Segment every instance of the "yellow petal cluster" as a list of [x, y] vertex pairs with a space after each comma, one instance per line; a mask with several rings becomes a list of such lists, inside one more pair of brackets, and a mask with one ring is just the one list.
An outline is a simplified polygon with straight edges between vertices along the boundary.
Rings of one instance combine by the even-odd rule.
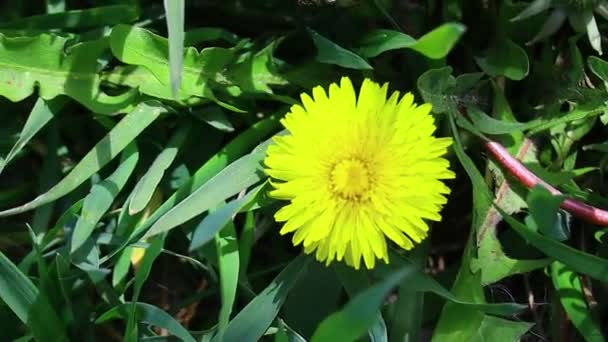
[[412, 93], [401, 96], [397, 91], [387, 98], [388, 84], [380, 85], [368, 79], [363, 82], [358, 96], [349, 78], [344, 77], [339, 84], [331, 84], [327, 93], [320, 85], [312, 89], [312, 97], [307, 94], [301, 96], [302, 105], [294, 105], [281, 122], [289, 133], [274, 138], [274, 143], [268, 148], [265, 160], [266, 172], [272, 179], [271, 197], [288, 201], [275, 215], [276, 222], [284, 222], [281, 234], [293, 233], [293, 245], [302, 244], [306, 253], [315, 253], [317, 260], [329, 263], [342, 260], [359, 270], [362, 258], [366, 268], [373, 268], [378, 258], [388, 263], [387, 238], [407, 251], [425, 238], [429, 229], [427, 221], [439, 221], [441, 208], [451, 190], [440, 180], [454, 178], [447, 159], [443, 158], [452, 141], [448, 138], [438, 138], [433, 135], [436, 130], [430, 104], [416, 105]]

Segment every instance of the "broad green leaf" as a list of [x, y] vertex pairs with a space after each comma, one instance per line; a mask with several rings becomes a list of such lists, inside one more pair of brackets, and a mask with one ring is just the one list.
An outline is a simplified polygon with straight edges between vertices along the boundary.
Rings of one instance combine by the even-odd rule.
[[332, 64], [347, 68], [363, 70], [369, 70], [374, 69], [363, 58], [353, 52], [342, 47], [321, 35], [313, 30], [309, 29], [308, 31], [317, 50], [316, 60], [321, 63]]
[[155, 306], [150, 304], [139, 302], [135, 302], [133, 303], [127, 302], [111, 309], [102, 314], [96, 321], [97, 324], [103, 323], [107, 321], [119, 318], [126, 319], [127, 317], [127, 312], [131, 306], [135, 307], [138, 320], [141, 322], [165, 329], [169, 332], [183, 341], [190, 342], [194, 342], [196, 341], [188, 331], [182, 325], [166, 312]]
[[163, 2], [165, 11], [169, 40], [169, 58], [171, 87], [173, 96], [177, 98], [177, 93], [181, 83], [181, 75], [183, 64], [184, 38], [184, 27], [185, 5], [185, 0], [164, 0]]
[[273, 94], [269, 85], [284, 85], [288, 82], [277, 73], [273, 56], [274, 51], [280, 42], [280, 40], [275, 40], [259, 51], [251, 51], [243, 53], [239, 58], [238, 62], [229, 68], [226, 73], [226, 77], [234, 84], [238, 85], [241, 91], [252, 93], [262, 93]]
[[192, 235], [189, 250], [192, 251], [201, 247], [213, 239], [217, 232], [219, 231], [229, 223], [234, 215], [235, 215], [254, 200], [261, 190], [265, 188], [263, 184], [249, 191], [247, 195], [229, 202], [220, 206], [219, 208], [209, 213], [200, 223], [195, 229]]
[[601, 331], [596, 323], [588, 306], [582, 285], [578, 274], [564, 264], [556, 261], [551, 264], [550, 271], [552, 281], [562, 306], [566, 312], [568, 318], [587, 342], [602, 342], [604, 339]]
[[50, 305], [47, 297], [40, 293], [40, 292], [26, 275], [21, 272], [1, 251], [0, 253], [0, 298], [22, 322], [29, 325], [32, 330], [35, 337], [39, 340], [46, 340], [67, 341], [63, 325], [59, 318]]
[[143, 210], [148, 204], [151, 199], [154, 192], [162, 179], [165, 172], [173, 162], [181, 146], [188, 135], [191, 126], [187, 123], [184, 123], [179, 127], [171, 138], [167, 145], [155, 159], [144, 175], [140, 179], [134, 188], [129, 203], [129, 215], [133, 215]]
[[70, 244], [70, 253], [74, 254], [82, 246], [92, 233], [97, 224], [113, 203], [115, 198], [122, 189], [130, 177], [136, 166], [139, 158], [139, 153], [135, 145], [133, 144], [128, 146], [122, 156], [120, 165], [108, 178], [98, 183], [93, 185], [90, 192], [84, 199], [82, 210], [72, 234]]
[[236, 231], [233, 223], [229, 223], [222, 228], [216, 235], [215, 240], [220, 276], [220, 289], [222, 304], [219, 315], [217, 339], [223, 342], [223, 336], [230, 319], [236, 297], [239, 278], [239, 251]]
[[39, 98], [36, 102], [22, 130], [19, 135], [19, 138], [5, 158], [0, 159], [0, 175], [6, 166], [26, 145], [41, 129], [45, 127], [48, 122], [62, 109], [66, 102], [64, 98], [58, 98], [47, 101]]
[[529, 64], [528, 57], [524, 49], [507, 38], [495, 42], [493, 46], [487, 51], [483, 57], [475, 57], [476, 61], [482, 70], [487, 74], [493, 77], [500, 76], [504, 76], [509, 79], [514, 80], [521, 80], [527, 76], [529, 71]]
[[414, 38], [404, 33], [398, 31], [383, 29], [377, 29], [369, 32], [359, 41], [359, 47], [356, 51], [361, 55], [370, 58], [375, 57], [384, 52], [394, 50], [406, 48], [410, 48], [418, 42]]
[[553, 239], [543, 236], [505, 213], [501, 208], [497, 208], [501, 213], [506, 222], [523, 238], [530, 244], [544, 253], [548, 256], [566, 265], [576, 272], [589, 275], [591, 277], [604, 282], [608, 282], [608, 260], [594, 255], [582, 252], [565, 244], [559, 242]]
[[438, 113], [443, 113], [456, 106], [461, 104], [468, 105], [471, 101], [466, 100], [468, 94], [477, 84], [483, 76], [483, 73], [478, 73], [462, 74], [457, 77], [451, 76], [452, 70], [450, 66], [437, 69], [430, 69], [419, 77], [417, 81], [417, 87], [425, 102], [431, 103], [433, 107], [433, 112]]
[[446, 23], [427, 33], [418, 39], [417, 43], [411, 48], [414, 50], [432, 59], [444, 58], [452, 49], [466, 30], [465, 26], [459, 23]]
[[[192, 47], [187, 47], [183, 58], [182, 79], [177, 97], [172, 96], [170, 82], [171, 74], [169, 60], [169, 48], [167, 39], [154, 34], [142, 28], [124, 25], [118, 25], [113, 28], [110, 38], [110, 46], [113, 54], [121, 61], [127, 64], [139, 66], [152, 74], [158, 80], [151, 85], [152, 89], [159, 90], [165, 88], [169, 90], [162, 98], [185, 100], [192, 96], [204, 97], [210, 99], [216, 99], [208, 83], [221, 77], [220, 72], [232, 61], [234, 54], [233, 50], [216, 47], [204, 48], [200, 52]], [[128, 71], [128, 75], [136, 70], [141, 74], [147, 73], [138, 69], [122, 69]], [[149, 77], [145, 78], [141, 76], [141, 80], [150, 81]], [[145, 93], [145, 86], [141, 91]]]
[[265, 178], [261, 166], [261, 162], [265, 155], [264, 150], [246, 155], [229, 165], [177, 205], [170, 210], [155, 223], [146, 233], [144, 237], [149, 237], [172, 229], [206, 211], [220, 202], [232, 196]]
[[526, 199], [529, 208], [531, 220], [528, 222], [534, 230], [541, 233], [546, 236], [554, 238], [563, 236], [564, 234], [560, 226], [556, 232], [556, 226], [558, 226], [559, 215], [558, 211], [565, 197], [563, 196], [555, 196], [549, 192], [546, 188], [540, 185], [538, 185], [530, 190]]
[[519, 341], [524, 334], [534, 325], [532, 323], [517, 321], [513, 321], [502, 318], [485, 315], [483, 318], [479, 330], [467, 341], [475, 342], [498, 341]]
[[104, 166], [115, 157], [161, 114], [167, 112], [166, 108], [157, 101], [150, 101], [139, 104], [136, 108], [117, 123], [115, 127], [86, 154], [70, 172], [68, 175], [47, 192], [37, 197], [32, 201], [18, 207], [6, 210], [0, 212], [0, 217], [18, 214], [35, 208], [39, 206], [53, 201], [67, 194], [76, 188]]
[[57, 13], [32, 16], [0, 24], [0, 28], [8, 28], [27, 29], [42, 30], [62, 28], [68, 29], [94, 27], [132, 22], [139, 17], [139, 8], [135, 5], [113, 5], [68, 11]]
[[95, 40], [78, 43], [67, 47], [68, 38], [46, 33], [31, 37], [6, 37], [0, 33], [0, 95], [14, 102], [18, 102], [28, 97], [38, 88], [38, 94], [42, 99], [49, 100], [63, 94], [74, 99], [96, 113], [111, 114], [121, 110], [131, 103], [137, 94], [137, 90], [131, 90], [116, 96], [109, 96], [99, 89], [100, 83], [100, 78], [97, 72], [98, 64], [97, 60], [101, 53], [108, 48], [107, 39]]
[[604, 82], [605, 89], [608, 89], [608, 62], [605, 61], [595, 56], [591, 56], [587, 59], [587, 63], [591, 71]]
[[228, 342], [255, 342], [259, 340], [275, 318], [276, 317], [288, 294], [300, 275], [306, 271], [310, 258], [303, 256], [299, 256], [292, 261], [277, 277], [244, 308], [240, 311], [234, 319], [229, 324], [225, 332], [223, 341]]
[[185, 32], [184, 42], [184, 46], [192, 46], [198, 44], [202, 42], [213, 41], [221, 40], [233, 45], [236, 45], [240, 39], [237, 35], [223, 28], [217, 27], [200, 27], [189, 31]]
[[467, 114], [476, 129], [483, 133], [496, 135], [501, 134], [509, 134], [515, 131], [520, 131], [527, 127], [528, 125], [524, 123], [505, 121], [496, 119], [488, 115], [479, 109], [473, 106], [468, 108]]

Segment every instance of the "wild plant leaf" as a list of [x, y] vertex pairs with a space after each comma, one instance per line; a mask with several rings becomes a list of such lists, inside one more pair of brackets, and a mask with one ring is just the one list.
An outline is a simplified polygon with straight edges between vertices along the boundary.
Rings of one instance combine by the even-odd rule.
[[493, 77], [500, 76], [504, 76], [509, 79], [514, 80], [521, 80], [527, 76], [529, 71], [529, 64], [528, 57], [524, 49], [509, 39], [503, 38], [497, 40], [494, 44], [483, 56], [475, 58], [476, 62], [485, 73]]
[[591, 311], [588, 306], [585, 294], [578, 274], [564, 264], [556, 261], [551, 264], [550, 273], [553, 285], [556, 291], [562, 306], [568, 316], [569, 319], [587, 342], [601, 342], [605, 340], [599, 327], [595, 321]]
[[588, 253], [583, 252], [553, 239], [542, 235], [513, 218], [501, 209], [497, 208], [507, 223], [523, 238], [530, 244], [544, 253], [548, 256], [566, 265], [576, 272], [588, 275], [593, 278], [604, 282], [608, 282], [608, 260]]
[[128, 145], [148, 126], [163, 113], [167, 113], [167, 109], [157, 101], [148, 101], [140, 104], [113, 127], [111, 131], [94, 146], [62, 180], [45, 193], [37, 197], [33, 200], [20, 206], [2, 211], [0, 211], [0, 217], [18, 214], [38, 207], [42, 205], [53, 201], [67, 194], [75, 189], [115, 157]]
[[482, 320], [478, 331], [466, 341], [478, 342], [495, 341], [519, 341], [521, 337], [535, 324], [526, 322], [508, 320], [503, 318], [486, 315]]
[[415, 50], [429, 58], [436, 59], [445, 57], [450, 51], [465, 31], [464, 25], [453, 23], [447, 23], [427, 33], [418, 40], [406, 34], [399, 31], [380, 29], [373, 30], [363, 36], [358, 45], [360, 46], [356, 51], [361, 55], [368, 58], [375, 57], [383, 52], [400, 49], [407, 48]]
[[249, 51], [241, 54], [235, 64], [226, 70], [226, 77], [234, 84], [238, 85], [242, 92], [251, 93], [265, 93], [270, 94], [273, 92], [269, 85], [283, 85], [288, 84], [286, 80], [278, 74], [273, 57], [274, 51], [280, 42], [280, 40], [275, 40], [259, 51]]
[[[112, 30], [110, 37], [110, 46], [113, 54], [124, 63], [141, 67], [153, 74], [160, 84], [165, 86], [168, 92], [163, 93], [173, 99], [184, 100], [192, 96], [204, 97], [210, 99], [215, 99], [210, 85], [211, 81], [220, 82], [223, 78], [220, 72], [234, 59], [234, 52], [229, 49], [216, 47], [204, 48], [199, 52], [193, 47], [187, 47], [183, 58], [182, 79], [177, 96], [173, 97], [171, 90], [170, 81], [171, 74], [168, 54], [169, 48], [167, 39], [159, 36], [145, 29], [133, 26], [123, 25], [117, 25]], [[148, 79], [140, 76], [130, 81], [144, 81]], [[156, 83], [152, 89], [159, 90], [161, 86]], [[121, 69], [131, 72], [138, 69]], [[146, 74], [139, 70], [140, 74]]]
[[89, 238], [99, 221], [113, 203], [115, 198], [122, 189], [130, 177], [136, 166], [139, 158], [139, 153], [135, 144], [131, 144], [125, 150], [121, 159], [121, 163], [113, 173], [103, 181], [93, 185], [88, 195], [85, 197], [82, 210], [72, 233], [70, 244], [70, 253], [74, 254], [85, 242]]
[[20, 101], [31, 95], [37, 87], [40, 98], [50, 100], [60, 95], [66, 95], [74, 99], [96, 113], [111, 114], [121, 110], [133, 102], [138, 92], [134, 89], [116, 96], [109, 96], [99, 89], [100, 83], [100, 78], [97, 72], [98, 65], [97, 60], [101, 53], [108, 48], [108, 40], [104, 39], [83, 42], [67, 47], [68, 38], [46, 33], [30, 37], [6, 37], [0, 33], [0, 95], [14, 102]]
[[63, 11], [56, 13], [31, 16], [0, 24], [0, 28], [11, 28], [35, 30], [42, 30], [63, 28], [68, 29], [94, 27], [105, 25], [112, 25], [122, 23], [128, 23], [136, 20], [139, 16], [139, 7], [133, 4], [127, 5], [114, 5], [67, 11]]
[[452, 49], [454, 45], [458, 42], [460, 38], [466, 31], [466, 27], [459, 23], [445, 23], [422, 36], [418, 39], [417, 44], [412, 47], [412, 49], [432, 59], [437, 59], [445, 57]]
[[308, 30], [308, 31], [317, 49], [317, 54], [315, 58], [317, 61], [321, 63], [337, 65], [341, 67], [362, 70], [369, 70], [374, 69], [363, 58], [353, 52], [342, 47], [311, 29]]

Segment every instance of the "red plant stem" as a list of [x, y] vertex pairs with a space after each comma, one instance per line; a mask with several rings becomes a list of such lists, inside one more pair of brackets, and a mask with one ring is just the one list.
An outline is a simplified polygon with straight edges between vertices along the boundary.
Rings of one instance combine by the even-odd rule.
[[[544, 181], [530, 171], [515, 158], [500, 144], [493, 141], [489, 140], [484, 143], [486, 148], [496, 161], [502, 165], [509, 173], [523, 185], [528, 188], [532, 188], [536, 185], [541, 185], [555, 195], [563, 194], [557, 189]], [[577, 200], [568, 198], [561, 203], [561, 207], [572, 214], [590, 223], [608, 227], [608, 211], [600, 209]]]

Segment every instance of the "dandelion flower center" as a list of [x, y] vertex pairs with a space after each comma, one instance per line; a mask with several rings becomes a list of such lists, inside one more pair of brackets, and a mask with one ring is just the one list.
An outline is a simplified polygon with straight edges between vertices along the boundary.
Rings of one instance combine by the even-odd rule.
[[368, 192], [371, 183], [370, 174], [367, 165], [363, 162], [357, 159], [347, 159], [339, 162], [335, 165], [331, 174], [332, 186], [332, 190], [340, 197], [350, 200], [359, 200]]
[[281, 234], [293, 233], [292, 240], [294, 245], [302, 245], [305, 253], [314, 253], [317, 260], [329, 263], [343, 260], [357, 270], [363, 262], [366, 268], [373, 268], [378, 260], [389, 261], [388, 246], [389, 241], [408, 251], [427, 237], [429, 227], [427, 221], [437, 221], [441, 219], [440, 211], [450, 190], [441, 180], [455, 177], [444, 157], [452, 139], [434, 137], [435, 126], [430, 104], [416, 105], [410, 92], [401, 97], [396, 92], [387, 98], [388, 85], [381, 86], [369, 80], [364, 80], [358, 96], [349, 78], [342, 78], [340, 84], [331, 84], [327, 92], [321, 87], [312, 88], [312, 96], [302, 94], [302, 105], [295, 105], [281, 121], [288, 134], [275, 137], [266, 152], [265, 171], [272, 179], [273, 188], [269, 196], [288, 201], [275, 215], [275, 221], [283, 223]]

